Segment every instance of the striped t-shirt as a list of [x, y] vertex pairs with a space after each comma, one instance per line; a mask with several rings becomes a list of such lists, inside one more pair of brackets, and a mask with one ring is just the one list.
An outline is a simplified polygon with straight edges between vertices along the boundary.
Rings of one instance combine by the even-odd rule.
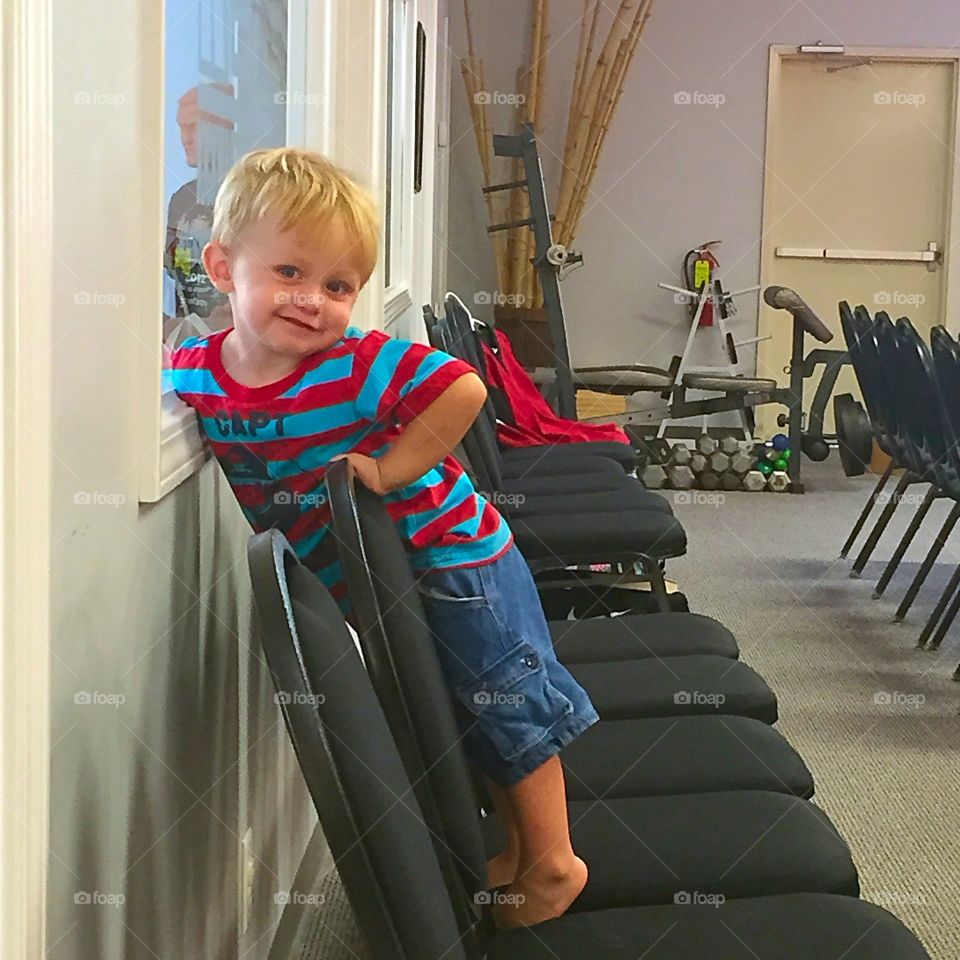
[[[384, 454], [408, 424], [460, 377], [473, 370], [468, 364], [427, 346], [349, 327], [341, 340], [328, 349], [305, 357], [294, 371], [277, 382], [252, 388], [233, 380], [223, 367], [220, 348], [228, 329], [203, 337], [189, 337], [173, 352], [167, 376], [174, 391], [196, 411], [200, 426], [224, 471], [244, 513], [255, 530], [281, 529], [299, 557], [343, 604], [346, 591], [331, 530], [331, 515], [324, 482], [326, 467], [334, 456], [352, 451], [374, 457]], [[419, 479], [384, 496], [384, 502], [403, 539], [415, 571], [489, 564], [512, 545], [511, 531], [496, 509], [478, 494], [459, 462], [450, 454]]]

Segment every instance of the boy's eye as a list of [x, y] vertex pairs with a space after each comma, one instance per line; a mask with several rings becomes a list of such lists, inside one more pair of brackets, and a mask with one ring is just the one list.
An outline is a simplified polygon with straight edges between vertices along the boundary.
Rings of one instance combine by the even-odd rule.
[[340, 280], [330, 281], [327, 286], [333, 293], [348, 294], [352, 288], [345, 282]]
[[285, 265], [280, 265], [275, 268], [278, 273], [288, 279], [293, 279], [299, 272], [298, 268], [292, 265], [287, 264]]

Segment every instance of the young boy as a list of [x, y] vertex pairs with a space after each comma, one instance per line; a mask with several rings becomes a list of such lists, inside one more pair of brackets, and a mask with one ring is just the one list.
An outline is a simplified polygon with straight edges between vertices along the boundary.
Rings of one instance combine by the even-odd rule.
[[509, 846], [488, 864], [490, 886], [507, 888], [494, 905], [495, 921], [505, 927], [536, 923], [562, 914], [585, 886], [588, 868], [571, 848], [560, 749], [598, 719], [587, 695], [556, 659], [533, 580], [502, 516], [477, 493], [452, 452], [481, 408], [487, 391], [471, 367], [437, 350], [348, 326], [352, 308], [376, 263], [378, 227], [375, 207], [368, 195], [322, 156], [302, 149], [282, 148], [250, 152], [229, 172], [216, 198], [211, 242], [203, 250], [204, 265], [216, 289], [229, 298], [234, 326], [206, 337], [188, 339], [173, 353], [170, 374], [175, 391], [192, 407], [253, 529], [281, 528], [299, 556], [342, 603], [344, 594], [323, 479], [329, 462], [347, 456], [364, 484], [383, 498], [405, 541], [446, 680], [462, 714], [471, 716], [463, 731], [466, 754], [485, 773]]

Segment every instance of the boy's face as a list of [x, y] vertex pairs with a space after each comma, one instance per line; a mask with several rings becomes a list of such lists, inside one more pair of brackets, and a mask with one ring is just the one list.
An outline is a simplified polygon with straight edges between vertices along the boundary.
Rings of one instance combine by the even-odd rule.
[[204, 266], [218, 290], [229, 295], [236, 333], [249, 357], [275, 362], [279, 356], [296, 363], [311, 353], [327, 349], [344, 335], [361, 286], [361, 276], [355, 267], [345, 232], [339, 224], [333, 224], [319, 243], [312, 243], [294, 231], [281, 232], [275, 217], [267, 216], [248, 227], [229, 249], [214, 240], [203, 251]]

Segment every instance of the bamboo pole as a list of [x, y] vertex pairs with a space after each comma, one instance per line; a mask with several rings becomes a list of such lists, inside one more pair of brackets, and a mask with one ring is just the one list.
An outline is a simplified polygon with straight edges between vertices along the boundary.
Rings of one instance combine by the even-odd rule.
[[605, 141], [617, 106], [622, 96], [627, 73], [633, 61], [642, 31], [650, 14], [653, 0], [642, 0], [636, 13], [628, 35], [621, 41], [621, 45], [612, 75], [612, 81], [605, 94], [605, 106], [596, 141], [593, 147], [589, 165], [583, 178], [581, 191], [568, 226], [571, 240], [578, 226], [584, 210], [589, 187], [594, 178]]

